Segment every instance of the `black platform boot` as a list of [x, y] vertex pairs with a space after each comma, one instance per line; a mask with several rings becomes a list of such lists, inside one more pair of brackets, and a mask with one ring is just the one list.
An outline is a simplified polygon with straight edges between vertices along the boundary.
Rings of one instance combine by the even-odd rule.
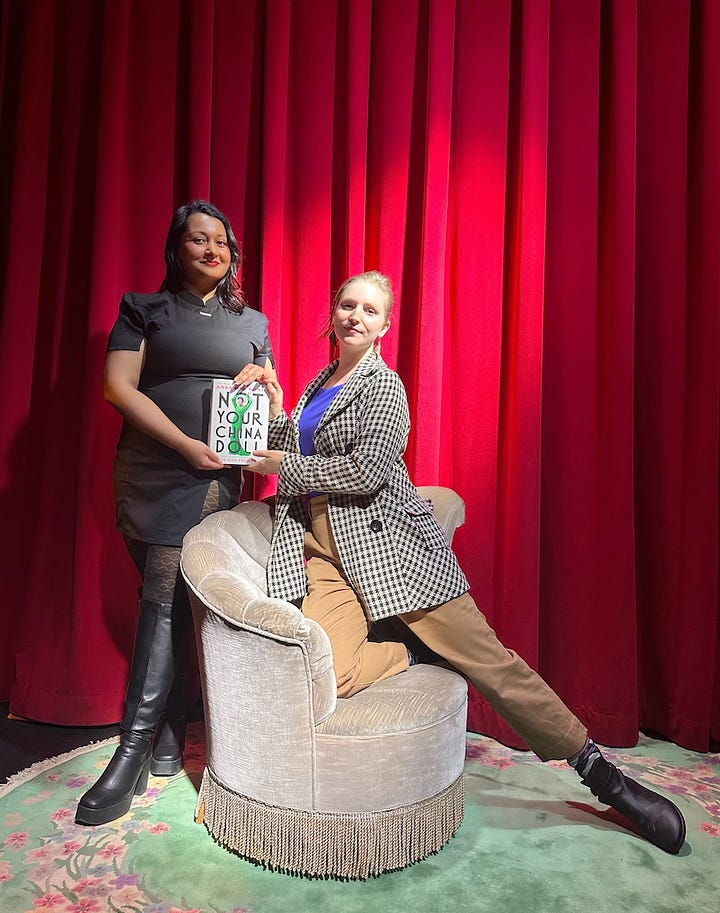
[[152, 737], [168, 695], [174, 676], [172, 605], [142, 599], [141, 603], [130, 676], [125, 703], [125, 711], [121, 725], [121, 741], [106, 769], [94, 786], [81, 797], [74, 820], [80, 824], [97, 825], [106, 823], [124, 815], [129, 809], [134, 795], [141, 795], [145, 792], [150, 762]]
[[183, 754], [187, 722], [187, 708], [189, 676], [187, 672], [178, 672], [176, 676], [164, 711], [158, 724], [152, 744], [150, 771], [154, 776], [174, 776], [183, 770]]
[[625, 816], [646, 839], [668, 853], [677, 854], [684, 843], [686, 831], [685, 821], [680, 811], [671, 801], [641, 785], [623, 773], [600, 754], [598, 749], [598, 755], [581, 781], [601, 802], [612, 807]]

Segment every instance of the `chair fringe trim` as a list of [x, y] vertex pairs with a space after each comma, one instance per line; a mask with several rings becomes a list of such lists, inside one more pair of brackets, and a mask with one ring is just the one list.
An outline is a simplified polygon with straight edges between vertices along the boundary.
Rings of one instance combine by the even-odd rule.
[[248, 860], [287, 874], [354, 880], [400, 869], [439, 851], [451, 838], [462, 822], [464, 809], [464, 784], [462, 775], [446, 789], [432, 797], [405, 807], [386, 811], [347, 813], [316, 812], [271, 806], [236, 793], [223, 786], [206, 767], [198, 798], [196, 820], [204, 825], [218, 844]]

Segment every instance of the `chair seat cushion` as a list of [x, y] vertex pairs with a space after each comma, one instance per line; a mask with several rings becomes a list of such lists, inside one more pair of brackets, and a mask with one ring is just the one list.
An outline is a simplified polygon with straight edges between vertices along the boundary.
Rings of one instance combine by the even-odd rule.
[[386, 810], [419, 802], [442, 792], [457, 780], [464, 767], [467, 697], [467, 683], [457, 672], [431, 665], [418, 665], [378, 683], [346, 700], [338, 700], [336, 712], [316, 727], [316, 752], [315, 811], [352, 812]]
[[417, 665], [400, 674], [380, 681], [349, 699], [338, 698], [335, 712], [317, 727], [317, 731], [327, 736], [346, 736], [352, 738], [383, 736], [389, 733], [411, 732], [441, 725], [464, 710], [467, 688], [455, 673], [446, 674], [447, 670], [431, 665]]

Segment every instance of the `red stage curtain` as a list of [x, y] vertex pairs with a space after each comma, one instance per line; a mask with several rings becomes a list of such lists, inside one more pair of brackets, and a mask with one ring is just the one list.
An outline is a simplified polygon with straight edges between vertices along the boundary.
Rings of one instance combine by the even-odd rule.
[[[319, 337], [333, 288], [348, 274], [376, 266], [393, 277], [398, 299], [382, 352], [406, 382], [414, 424], [407, 462], [416, 483], [452, 485], [467, 502], [467, 521], [455, 544], [478, 601], [503, 639], [533, 663], [604, 743], [633, 745], [639, 725], [700, 751], [720, 736], [720, 628], [718, 624], [718, 416], [720, 412], [720, 124], [720, 8], [707, 0], [394, 0], [209, 0], [205, 2], [2, 0], [0, 80], [2, 318], [0, 348], [3, 553], [1, 693], [16, 714], [62, 724], [102, 724], [119, 719], [134, 625], [135, 577], [112, 523], [111, 464], [120, 420], [102, 400], [100, 378], [105, 340], [123, 290], [154, 290], [161, 280], [163, 235], [175, 204], [206, 195], [228, 212], [244, 247], [243, 283], [249, 300], [268, 314], [282, 382], [291, 403], [329, 354]], [[518, 741], [473, 693], [469, 725], [514, 744]]]

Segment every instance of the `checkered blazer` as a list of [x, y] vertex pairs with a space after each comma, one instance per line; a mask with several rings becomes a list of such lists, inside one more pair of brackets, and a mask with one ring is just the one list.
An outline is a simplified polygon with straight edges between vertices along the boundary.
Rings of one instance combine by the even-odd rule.
[[402, 460], [410, 428], [409, 412], [402, 380], [373, 352], [360, 363], [320, 419], [314, 438], [316, 455], [300, 455], [297, 423], [306, 404], [333, 372], [338, 362], [331, 363], [307, 386], [290, 418], [284, 413], [270, 423], [268, 448], [287, 451], [280, 467], [271, 552], [268, 567], [268, 589], [272, 596], [291, 601], [305, 596], [307, 582], [304, 567], [305, 510], [300, 495], [317, 490], [327, 493], [329, 519], [346, 578], [361, 600], [369, 618], [374, 620], [443, 603], [466, 592], [469, 585], [431, 512], [431, 505], [419, 497]]

